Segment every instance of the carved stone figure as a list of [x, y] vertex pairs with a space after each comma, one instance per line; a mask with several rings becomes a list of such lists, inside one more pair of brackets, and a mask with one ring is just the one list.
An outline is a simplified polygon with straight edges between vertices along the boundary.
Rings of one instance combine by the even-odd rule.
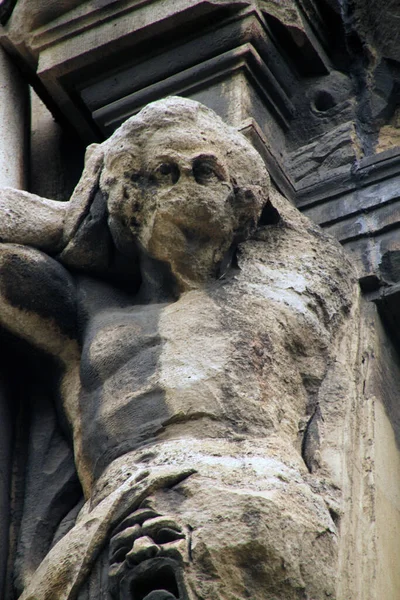
[[51, 399], [64, 435], [56, 442], [72, 450], [85, 501], [70, 511], [58, 509], [56, 523], [46, 523], [52, 539], [28, 541], [33, 512], [47, 492], [60, 503], [61, 493], [27, 485], [22, 517], [14, 571], [20, 600], [166, 600], [323, 599], [336, 597], [338, 565], [338, 520], [340, 516], [343, 442], [339, 434], [351, 389], [352, 367], [350, 345], [342, 343], [354, 309], [355, 282], [341, 249], [272, 189], [263, 161], [247, 140], [199, 103], [177, 97], [152, 103], [120, 127], [107, 142], [90, 148], [82, 177], [69, 203], [56, 202], [11, 189], [0, 190], [0, 322], [7, 340], [46, 369]]

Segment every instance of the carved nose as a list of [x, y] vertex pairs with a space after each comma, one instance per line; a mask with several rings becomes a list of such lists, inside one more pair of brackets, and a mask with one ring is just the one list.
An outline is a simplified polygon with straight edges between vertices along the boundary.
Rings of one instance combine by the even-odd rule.
[[131, 551], [126, 554], [126, 559], [129, 565], [132, 566], [137, 564], [147, 559], [155, 557], [160, 549], [158, 545], [148, 536], [144, 536], [135, 540]]

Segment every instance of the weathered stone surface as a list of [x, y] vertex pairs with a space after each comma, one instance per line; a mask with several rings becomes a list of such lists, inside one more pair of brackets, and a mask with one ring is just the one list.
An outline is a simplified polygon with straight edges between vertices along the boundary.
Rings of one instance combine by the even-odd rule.
[[[1, 194], [0, 247], [0, 323], [15, 336], [54, 358], [60, 370], [53, 387], [55, 404], [71, 436], [77, 470], [86, 500], [75, 521], [67, 514], [35, 573], [24, 568], [22, 544], [16, 573], [21, 600], [97, 599], [111, 592], [115, 598], [171, 599], [250, 598], [257, 600], [337, 597], [340, 537], [336, 526], [344, 506], [341, 489], [348, 476], [345, 466], [348, 449], [341, 439], [350, 401], [356, 398], [355, 374], [357, 339], [357, 290], [350, 265], [339, 246], [272, 189], [261, 158], [243, 137], [200, 104], [179, 97], [153, 103], [123, 125], [107, 142], [91, 148], [81, 180], [69, 203], [58, 203], [6, 190]], [[35, 489], [30, 498], [39, 500], [41, 489]], [[16, 212], [6, 209], [12, 201]], [[29, 505], [22, 518], [29, 519]]]
[[399, 39], [398, 20], [400, 16], [400, 9], [397, 0], [390, 0], [383, 6], [381, 3], [370, 0], [363, 2], [359, 0], [354, 1], [355, 15], [355, 19], [357, 30], [364, 40], [370, 43], [372, 47], [376, 47], [381, 55], [395, 61], [400, 61]]
[[40, 27], [50, 21], [59, 17], [66, 12], [82, 4], [82, 0], [61, 0], [55, 4], [46, 0], [20, 0], [14, 2], [15, 6], [13, 16], [15, 21], [14, 28], [20, 30], [20, 37], [22, 38], [33, 29]]
[[26, 118], [28, 91], [17, 70], [1, 47], [0, 50], [0, 117], [1, 127], [0, 150], [0, 187], [11, 186], [24, 189], [27, 180], [26, 166], [24, 161], [26, 154], [26, 127], [27, 123]]
[[282, 2], [275, 0], [259, 0], [258, 4], [263, 11], [273, 16], [287, 26], [296, 28], [303, 31], [304, 27], [299, 11], [298, 7], [293, 0], [285, 0]]
[[347, 458], [347, 469], [349, 477], [343, 491], [346, 498], [346, 508], [341, 521], [342, 543], [342, 576], [339, 585], [339, 597], [375, 600], [382, 598], [396, 599], [399, 594], [400, 584], [399, 573], [396, 567], [400, 541], [399, 502], [400, 493], [399, 460], [399, 410], [397, 400], [399, 381], [399, 364], [398, 351], [383, 327], [373, 303], [367, 302], [362, 304], [360, 340], [359, 385], [358, 400], [354, 399], [348, 407], [351, 415], [346, 433], [347, 443], [352, 445], [352, 453]]
[[290, 154], [287, 161], [288, 169], [295, 182], [301, 184], [301, 187], [311, 187], [329, 178], [333, 178], [338, 177], [342, 174], [347, 174], [359, 155], [359, 149], [353, 123], [346, 123], [319, 137], [311, 143]]
[[[4, 257], [8, 277], [8, 303], [11, 294], [19, 310], [10, 316], [19, 334], [34, 338], [39, 327], [43, 333], [41, 344], [64, 360], [80, 360], [92, 397], [105, 407], [105, 398], [113, 398], [104, 414], [89, 409], [75, 438], [77, 461], [83, 483], [94, 480], [92, 499], [103, 483], [106, 490], [119, 483], [118, 459], [113, 456], [150, 438], [155, 455], [147, 458], [146, 468], [158, 469], [159, 461], [188, 463], [198, 471], [167, 491], [179, 475], [159, 473], [144, 491], [129, 480], [130, 500], [121, 488], [108, 514], [106, 503], [98, 513], [82, 510], [81, 530], [76, 518], [80, 505], [70, 511], [56, 492], [67, 472], [53, 478], [46, 473], [44, 493], [37, 473], [50, 470], [61, 456], [58, 434], [31, 427], [29, 473], [15, 573], [18, 591], [32, 580], [32, 594], [46, 589], [52, 599], [56, 583], [69, 569], [74, 584], [65, 593], [77, 598], [131, 597], [131, 586], [148, 600], [182, 598], [192, 593], [198, 598], [315, 592], [310, 569], [296, 553], [296, 540], [307, 519], [300, 526], [296, 508], [310, 491], [327, 502], [335, 525], [340, 521], [337, 574], [327, 570], [326, 589], [336, 577], [338, 599], [351, 600], [396, 600], [399, 597], [398, 569], [394, 565], [399, 554], [398, 365], [371, 308], [363, 314], [365, 325], [358, 350], [354, 343], [358, 321], [343, 317], [342, 328], [347, 329], [339, 349], [340, 326], [329, 349], [319, 354], [329, 366], [322, 382], [303, 375], [296, 356], [303, 357], [299, 342], [290, 343], [291, 330], [299, 326], [280, 317], [276, 307], [269, 310], [290, 341], [277, 346], [275, 324], [269, 353], [267, 336], [254, 346], [258, 362], [277, 353], [276, 373], [293, 363], [300, 374], [309, 402], [304, 412], [299, 404], [299, 434], [293, 459], [297, 472], [291, 471], [283, 499], [258, 464], [259, 489], [250, 474], [244, 490], [249, 456], [261, 462], [272, 455], [286, 467], [292, 438], [283, 436], [277, 450], [272, 442], [254, 441], [255, 410], [245, 416], [236, 405], [249, 399], [239, 384], [229, 387], [236, 370], [249, 387], [251, 400], [256, 387], [248, 371], [253, 373], [253, 354], [245, 352], [255, 324], [250, 324], [252, 313], [264, 324], [256, 330], [271, 333], [261, 300], [240, 279], [240, 299], [230, 278], [238, 261], [247, 283], [255, 284], [254, 273], [239, 260], [263, 261], [249, 250], [257, 232], [241, 243], [242, 254], [226, 252], [219, 265], [209, 263], [210, 247], [218, 246], [214, 259], [225, 252], [224, 235], [234, 235], [235, 218], [221, 210], [215, 222], [227, 216], [224, 228], [215, 228], [202, 253], [181, 225], [189, 218], [192, 230], [198, 223], [184, 210], [164, 209], [163, 219], [154, 227], [151, 211], [144, 210], [155, 186], [151, 184], [139, 202], [139, 210], [122, 210], [126, 225], [112, 223], [111, 232], [108, 220], [107, 192], [117, 198], [126, 191], [118, 180], [123, 170], [109, 165], [118, 181], [106, 182], [103, 147], [96, 149], [69, 209], [16, 192], [4, 195], [1, 210], [12, 204], [10, 227], [3, 223], [3, 240], [35, 246], [68, 268], [71, 277], [44, 257], [27, 249]], [[372, 293], [393, 337], [399, 329], [398, 111], [400, 82], [395, 8], [390, 1], [383, 12], [379, 3], [328, 0], [319, 3], [264, 0], [243, 20], [232, 19], [234, 9], [221, 19], [218, 35], [213, 23], [190, 30], [198, 19], [192, 16], [235, 6], [239, 11], [245, 3], [238, 2], [85, 2], [67, 14], [73, 3], [18, 2], [19, 14], [9, 23], [7, 49], [19, 52], [26, 64], [36, 71], [36, 60], [41, 59], [36, 80], [43, 83], [71, 123], [92, 140], [94, 129], [79, 121], [81, 99], [99, 102], [94, 109], [95, 123], [111, 133], [110, 108], [102, 105], [103, 96], [111, 102], [138, 92], [138, 101], [127, 98], [119, 116], [133, 113], [148, 100], [197, 85], [203, 76], [208, 83], [192, 96], [211, 105], [233, 125], [251, 116], [277, 168], [274, 183], [352, 251], [364, 291]], [[35, 158], [31, 191], [60, 200], [44, 166], [48, 155], [38, 135], [32, 147]], [[170, 388], [172, 378], [190, 366], [190, 374], [203, 368], [212, 395], [223, 406], [215, 418], [214, 404], [198, 382], [191, 393]], [[273, 382], [263, 396], [260, 430], [280, 436], [281, 424], [265, 399], [277, 385], [263, 366], [260, 389]], [[157, 394], [146, 394], [147, 413], [140, 408], [127, 415], [118, 409], [134, 380], [139, 398], [147, 384], [160, 385]], [[259, 280], [285, 304], [290, 288], [275, 287], [276, 265], [286, 279], [288, 262], [298, 269], [297, 259], [288, 253], [274, 265], [274, 277]], [[175, 39], [158, 56], [147, 57], [146, 40], [150, 40], [151, 53], [166, 32], [185, 30], [186, 40]], [[144, 246], [151, 240], [151, 252], [162, 258], [165, 269], [143, 257], [143, 247], [132, 249], [127, 222]], [[93, 536], [94, 553], [84, 533], [91, 518], [115, 524]], [[275, 208], [267, 207], [260, 222], [287, 232]], [[71, 341], [89, 329], [90, 351], [83, 359]], [[137, 447], [123, 455], [134, 472], [143, 459]], [[231, 442], [246, 425], [250, 431], [246, 451]], [[45, 440], [58, 440], [54, 460], [40, 451]], [[150, 429], [131, 435], [130, 424], [154, 418]], [[223, 480], [221, 463], [209, 470], [210, 455], [235, 471]], [[105, 80], [92, 83], [87, 68], [92, 65], [96, 75], [110, 68]], [[117, 54], [132, 44], [129, 54], [135, 60], [122, 65]], [[68, 564], [67, 556], [88, 552], [82, 564]], [[227, 425], [224, 411], [227, 404], [235, 406], [236, 417]], [[273, 506], [287, 506], [297, 517], [276, 515]], [[121, 368], [122, 345], [126, 354], [135, 354], [124, 372]], [[290, 377], [285, 377], [279, 389], [286, 405]], [[221, 81], [220, 73], [229, 64], [235, 76]], [[114, 331], [117, 311], [131, 307]], [[246, 77], [263, 80], [265, 96]], [[179, 394], [189, 399], [189, 410], [181, 412]], [[319, 560], [323, 563], [332, 549], [327, 540]], [[323, 399], [342, 398], [341, 411]], [[33, 579], [33, 574], [53, 544], [51, 561], [46, 559]], [[76, 428], [80, 411], [72, 407], [70, 418]], [[26, 327], [22, 314], [28, 306], [32, 325]], [[187, 348], [195, 358], [191, 362], [176, 347]], [[148, 185], [151, 178], [139, 175], [137, 187]], [[131, 378], [119, 395], [118, 378]], [[29, 306], [19, 299], [19, 288], [31, 299]], [[163, 580], [165, 589], [151, 589], [151, 582]], [[315, 247], [320, 260], [325, 260], [325, 246]], [[325, 522], [320, 512], [311, 535]], [[326, 480], [321, 479], [321, 465], [327, 457]], [[239, 525], [231, 532], [224, 515]], [[260, 504], [259, 514], [250, 520], [247, 515]], [[56, 532], [55, 519], [68, 512]], [[215, 499], [215, 488], [221, 491], [221, 508]], [[94, 458], [107, 447], [111, 456]], [[356, 391], [351, 393], [355, 371], [358, 373]], [[307, 251], [294, 241], [294, 253]], [[239, 57], [238, 45], [250, 44]], [[146, 345], [139, 361], [135, 350]], [[55, 296], [55, 307], [49, 302], [49, 290]], [[135, 494], [146, 496], [150, 509]], [[176, 318], [172, 305], [186, 317]], [[294, 484], [301, 480], [303, 498]], [[102, 331], [92, 344], [92, 331]], [[229, 333], [238, 341], [233, 351]], [[18, 510], [14, 512], [13, 526], [18, 525]], [[88, 453], [78, 445], [85, 438]], [[64, 335], [64, 343], [49, 343]], [[217, 365], [218, 375], [207, 377]], [[205, 443], [213, 435], [213, 449]], [[241, 322], [237, 314], [250, 314]], [[213, 72], [217, 82], [206, 80]], [[145, 59], [138, 65], [141, 48]]]
[[393, 148], [400, 146], [400, 108], [397, 108], [394, 113], [388, 124], [383, 126], [380, 130], [379, 135], [376, 151], [381, 152]]

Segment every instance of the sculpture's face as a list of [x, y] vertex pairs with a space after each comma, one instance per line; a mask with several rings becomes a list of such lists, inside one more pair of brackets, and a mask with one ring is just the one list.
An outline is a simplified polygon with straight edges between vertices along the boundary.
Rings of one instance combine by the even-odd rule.
[[109, 577], [109, 588], [112, 596], [117, 600], [189, 600], [184, 579], [184, 570], [189, 561], [189, 543], [190, 533], [188, 528], [177, 523], [174, 518], [162, 516], [151, 508], [144, 508], [136, 511], [126, 518], [117, 528], [111, 539], [109, 557], [110, 562]]
[[257, 221], [262, 207], [259, 200], [250, 190], [239, 196], [232, 182], [233, 178], [226, 157], [228, 153], [223, 139], [219, 141], [210, 134], [204, 133], [196, 126], [189, 130], [176, 126], [154, 131], [141, 149], [124, 147], [107, 155], [101, 185], [108, 195], [109, 223], [115, 241], [131, 239], [139, 243], [141, 249], [153, 258], [168, 264], [181, 289], [195, 287], [211, 277], [215, 277], [224, 258], [241, 230], [250, 229]]

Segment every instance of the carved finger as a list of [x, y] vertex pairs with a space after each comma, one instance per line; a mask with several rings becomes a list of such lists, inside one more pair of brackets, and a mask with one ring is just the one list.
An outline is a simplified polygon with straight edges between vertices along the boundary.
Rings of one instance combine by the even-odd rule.
[[142, 508], [132, 513], [122, 521], [117, 526], [114, 530], [113, 535], [115, 535], [123, 530], [131, 527], [137, 524], [141, 525], [144, 521], [155, 518], [160, 516], [160, 514], [149, 508]]
[[160, 516], [148, 520], [144, 522], [142, 527], [143, 535], [147, 535], [153, 538], [158, 543], [165, 543], [186, 537], [182, 533], [182, 529], [176, 522], [176, 521], [166, 516]]
[[124, 572], [125, 568], [124, 563], [117, 563], [112, 565], [111, 565], [108, 571], [108, 575], [110, 582], [112, 586], [116, 581], [117, 583]]
[[111, 538], [110, 545], [110, 563], [118, 563], [123, 561], [127, 552], [131, 549], [135, 540], [143, 535], [142, 532], [142, 528], [137, 524], [132, 527], [128, 527], [121, 532]]

